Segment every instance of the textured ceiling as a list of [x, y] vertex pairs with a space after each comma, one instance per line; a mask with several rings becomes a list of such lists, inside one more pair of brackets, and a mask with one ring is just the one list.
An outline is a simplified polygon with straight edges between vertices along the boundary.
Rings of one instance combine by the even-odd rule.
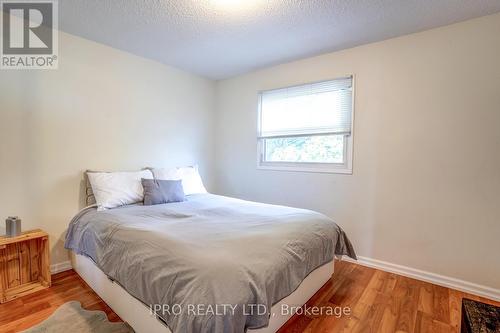
[[225, 78], [267, 66], [389, 38], [493, 13], [500, 11], [500, 0], [59, 0], [61, 30], [210, 78], [215, 79]]

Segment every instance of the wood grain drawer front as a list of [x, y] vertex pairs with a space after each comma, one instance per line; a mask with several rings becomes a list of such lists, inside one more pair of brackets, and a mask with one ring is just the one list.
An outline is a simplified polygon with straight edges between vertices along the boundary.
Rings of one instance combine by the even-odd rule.
[[9, 242], [5, 241], [6, 244], [0, 244], [0, 304], [24, 295], [50, 286], [49, 242], [47, 234], [41, 234], [40, 237], [28, 237]]

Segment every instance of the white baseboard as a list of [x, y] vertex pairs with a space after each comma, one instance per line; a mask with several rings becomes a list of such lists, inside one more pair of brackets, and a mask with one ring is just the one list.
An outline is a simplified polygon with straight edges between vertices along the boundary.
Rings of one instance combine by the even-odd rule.
[[71, 261], [67, 261], [51, 265], [50, 268], [51, 274], [55, 274], [58, 273], [72, 269]]
[[347, 257], [343, 256], [342, 260], [359, 264], [365, 266], [378, 269], [389, 272], [432, 283], [438, 285], [458, 290], [497, 301], [500, 301], [500, 289], [497, 289], [481, 285], [458, 279], [433, 273], [409, 267], [378, 260], [365, 257], [358, 257], [357, 261]]

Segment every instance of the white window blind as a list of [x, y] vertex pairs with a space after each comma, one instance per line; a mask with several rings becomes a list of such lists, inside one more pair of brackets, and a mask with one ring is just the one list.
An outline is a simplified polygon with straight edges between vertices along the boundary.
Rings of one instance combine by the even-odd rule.
[[352, 76], [328, 81], [261, 92], [260, 133], [260, 139], [271, 138], [312, 135], [329, 135], [338, 134], [347, 135], [351, 134], [352, 110]]

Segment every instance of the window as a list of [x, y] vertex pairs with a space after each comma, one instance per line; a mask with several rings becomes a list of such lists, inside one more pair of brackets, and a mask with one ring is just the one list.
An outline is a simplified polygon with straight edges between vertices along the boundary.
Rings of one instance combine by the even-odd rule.
[[258, 167], [264, 169], [323, 172], [352, 173], [352, 130], [353, 108], [353, 79], [352, 76], [333, 80], [267, 91], [261, 92], [259, 96], [259, 106]]

